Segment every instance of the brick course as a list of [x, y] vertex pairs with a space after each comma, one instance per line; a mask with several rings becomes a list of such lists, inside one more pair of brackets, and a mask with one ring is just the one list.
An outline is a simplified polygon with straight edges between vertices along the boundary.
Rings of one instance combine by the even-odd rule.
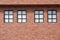
[[37, 5], [35, 4], [39, 5], [42, 4], [40, 5], [49, 4], [60, 4], [60, 0], [0, 0], [0, 5], [23, 5], [21, 4], [26, 5], [26, 4], [29, 5], [34, 5], [32, 4]]

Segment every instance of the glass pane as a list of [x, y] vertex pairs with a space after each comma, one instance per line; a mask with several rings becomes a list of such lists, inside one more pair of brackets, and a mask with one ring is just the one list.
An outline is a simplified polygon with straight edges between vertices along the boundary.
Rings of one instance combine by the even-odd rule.
[[48, 14], [52, 14], [52, 11], [48, 11]]
[[56, 19], [53, 19], [53, 22], [56, 22]]
[[42, 16], [41, 14], [39, 18], [43, 18], [43, 14]]
[[53, 14], [56, 14], [56, 11], [53, 11]]
[[53, 15], [48, 15], [48, 18], [53, 18]]
[[39, 18], [38, 15], [35, 15], [35, 18]]
[[22, 22], [22, 20], [20, 19], [18, 19], [18, 22]]
[[18, 18], [22, 18], [21, 15], [18, 15]]
[[13, 15], [9, 15], [9, 18], [13, 18]]
[[48, 22], [52, 22], [52, 19], [48, 19]]
[[41, 22], [43, 22], [43, 19], [38, 20]]
[[22, 22], [26, 22], [26, 19], [23, 19]]
[[22, 14], [26, 14], [26, 11], [22, 11]]
[[21, 11], [18, 11], [18, 14], [21, 14]]
[[43, 11], [39, 11], [39, 14], [43, 14]]
[[22, 15], [22, 18], [26, 18], [26, 15]]
[[53, 15], [53, 18], [56, 18], [56, 15]]
[[9, 19], [9, 22], [13, 22], [13, 19]]
[[35, 22], [39, 22], [39, 20], [37, 19], [35, 19]]
[[39, 11], [35, 11], [35, 14], [38, 14]]
[[5, 14], [8, 14], [8, 11], [5, 11]]
[[9, 11], [9, 14], [13, 14], [13, 11]]
[[5, 22], [8, 22], [8, 19], [5, 19]]
[[5, 15], [5, 18], [8, 18], [8, 15]]

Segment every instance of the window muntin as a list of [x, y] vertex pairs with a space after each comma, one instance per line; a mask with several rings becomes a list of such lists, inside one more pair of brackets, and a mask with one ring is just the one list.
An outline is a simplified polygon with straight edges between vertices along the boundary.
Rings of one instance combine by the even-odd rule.
[[18, 22], [22, 23], [20, 22], [26, 22], [26, 18], [27, 20], [26, 15], [27, 15], [26, 11], [20, 11], [19, 9], [18, 13], [17, 17], [18, 15]]
[[57, 14], [55, 10], [49, 10], [48, 13], [48, 22], [56, 22], [57, 16], [56, 18]]
[[34, 19], [35, 17], [35, 22], [43, 22], [44, 17], [43, 19], [43, 17], [44, 13], [43, 15], [43, 10], [38, 10], [36, 12], [35, 10], [35, 15]]
[[13, 22], [13, 11], [11, 10], [5, 10], [4, 13], [4, 22]]

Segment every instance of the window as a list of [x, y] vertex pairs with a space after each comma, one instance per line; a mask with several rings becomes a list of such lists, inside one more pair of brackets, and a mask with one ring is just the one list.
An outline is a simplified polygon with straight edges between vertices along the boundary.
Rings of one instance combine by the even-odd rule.
[[43, 15], [43, 10], [38, 10], [36, 11], [35, 12], [35, 19], [34, 17], [35, 21], [36, 22], [43, 22], [43, 18], [44, 20]]
[[4, 13], [4, 22], [13, 22], [13, 11], [9, 10], [5, 10]]
[[48, 13], [48, 22], [56, 22], [56, 21], [57, 17], [56, 19], [57, 14], [55, 10], [49, 10]]
[[19, 9], [18, 13], [17, 17], [18, 15], [18, 22], [26, 22], [26, 18], [27, 20], [26, 16], [27, 14], [25, 13], [27, 12], [22, 10], [21, 12]]

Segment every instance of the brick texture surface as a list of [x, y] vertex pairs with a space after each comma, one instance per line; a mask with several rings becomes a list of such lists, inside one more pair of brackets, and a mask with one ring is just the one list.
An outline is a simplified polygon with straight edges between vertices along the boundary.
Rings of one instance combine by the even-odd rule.
[[9, 5], [12, 4], [10, 5], [16, 4], [14, 5], [18, 4], [16, 5], [23, 4], [60, 4], [60, 0], [0, 0], [0, 5], [5, 5], [5, 4]]
[[[48, 6], [50, 7], [46, 6], [1, 6], [0, 9], [0, 40], [60, 40], [60, 7], [50, 6], [52, 7]], [[57, 23], [48, 23], [47, 20], [47, 10], [49, 9], [53, 9], [57, 10]], [[34, 10], [39, 10], [42, 9], [44, 10], [44, 23], [34, 23]], [[25, 23], [17, 23], [17, 10], [20, 10], [18, 9], [23, 10], [27, 10], [27, 22]], [[3, 19], [4, 21], [4, 10], [14, 10], [14, 22], [12, 23], [4, 23]]]

